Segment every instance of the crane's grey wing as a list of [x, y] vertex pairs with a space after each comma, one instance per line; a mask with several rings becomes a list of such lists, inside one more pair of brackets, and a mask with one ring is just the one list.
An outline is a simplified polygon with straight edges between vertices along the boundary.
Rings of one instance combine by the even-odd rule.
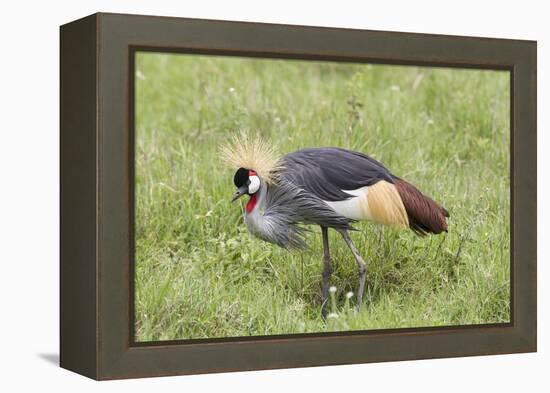
[[279, 174], [280, 178], [301, 188], [325, 201], [339, 201], [348, 199], [353, 196], [342, 190], [355, 190], [365, 186], [370, 186], [381, 180], [394, 184], [394, 180], [389, 170], [376, 160], [362, 153], [350, 151], [345, 149], [330, 148], [310, 148], [297, 151], [286, 155], [282, 160], [283, 169]]
[[262, 233], [256, 233], [256, 235], [270, 242], [286, 248], [306, 248], [305, 237], [307, 230], [302, 224], [315, 224], [341, 230], [350, 230], [352, 221], [338, 214], [316, 195], [309, 193], [293, 184], [280, 179], [277, 183], [270, 185], [267, 192], [265, 209], [262, 216]]

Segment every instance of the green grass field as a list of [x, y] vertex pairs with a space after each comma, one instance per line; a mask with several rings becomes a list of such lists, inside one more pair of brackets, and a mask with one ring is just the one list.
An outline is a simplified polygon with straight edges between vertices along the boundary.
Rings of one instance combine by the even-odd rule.
[[[510, 317], [509, 132], [509, 76], [507, 72], [196, 56], [137, 53], [136, 68], [136, 341], [147, 341], [283, 334], [348, 330], [508, 322]], [[322, 251], [320, 228], [314, 228], [308, 239], [311, 249], [305, 252], [289, 252], [249, 236], [242, 219], [243, 204], [229, 202], [234, 191], [233, 172], [219, 161], [217, 147], [240, 129], [259, 134], [270, 140], [282, 154], [308, 146], [339, 146], [367, 153], [385, 164], [395, 174], [411, 182], [450, 210], [449, 234], [419, 238], [410, 231], [399, 231], [361, 222], [352, 236], [368, 266], [366, 301], [360, 312], [355, 312], [345, 293], [357, 290], [358, 279], [355, 261], [337, 232], [330, 235], [334, 269], [332, 283], [337, 289], [329, 310], [338, 315], [325, 321], [320, 317], [320, 294]]]

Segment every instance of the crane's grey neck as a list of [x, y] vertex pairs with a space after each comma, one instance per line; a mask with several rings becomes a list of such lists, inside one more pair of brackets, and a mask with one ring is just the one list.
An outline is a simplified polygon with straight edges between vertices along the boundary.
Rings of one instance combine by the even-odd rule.
[[[249, 212], [246, 210], [244, 215], [245, 223], [249, 231], [254, 235], [258, 237], [270, 242], [268, 230], [267, 232], [264, 218], [264, 214], [268, 190], [267, 184], [262, 180], [260, 180], [260, 187], [256, 194], [256, 202], [253, 209]], [[251, 196], [252, 199], [255, 196]]]
[[257, 193], [254, 208], [246, 210], [244, 219], [249, 232], [262, 240], [273, 243], [285, 248], [296, 248], [303, 249], [307, 247], [305, 241], [306, 230], [301, 224], [317, 224], [322, 226], [340, 229], [350, 229], [349, 220], [338, 214], [322, 200], [289, 182], [281, 181], [268, 185], [261, 181], [260, 188]]
[[[256, 220], [257, 218], [261, 218], [263, 212], [265, 208], [267, 194], [268, 190], [267, 189], [267, 185], [264, 181], [260, 179], [260, 187], [255, 194], [251, 195], [244, 213], [245, 221], [247, 221], [247, 226], [249, 220]], [[253, 208], [249, 211], [248, 205], [252, 202], [253, 198], [256, 198], [255, 203]]]
[[304, 235], [303, 229], [299, 227], [298, 223], [305, 220], [296, 211], [296, 205], [291, 202], [298, 197], [298, 190], [288, 185], [274, 184], [268, 185], [261, 181], [261, 185], [256, 197], [257, 199], [254, 207], [250, 212], [246, 212], [244, 217], [247, 228], [251, 234], [263, 240], [280, 246], [286, 248], [305, 248]]

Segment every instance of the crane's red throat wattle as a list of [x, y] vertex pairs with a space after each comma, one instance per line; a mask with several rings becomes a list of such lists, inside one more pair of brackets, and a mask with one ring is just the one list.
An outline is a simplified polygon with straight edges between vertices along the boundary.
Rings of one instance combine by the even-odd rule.
[[257, 196], [256, 194], [252, 194], [246, 206], [246, 211], [247, 213], [251, 213], [253, 210], [257, 202]]

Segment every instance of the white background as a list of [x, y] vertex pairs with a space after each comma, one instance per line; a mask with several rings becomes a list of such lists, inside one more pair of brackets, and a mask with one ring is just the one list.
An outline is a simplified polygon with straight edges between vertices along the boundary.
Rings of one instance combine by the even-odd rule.
[[[548, 304], [548, 270], [544, 265], [548, 250], [548, 211], [542, 202], [548, 197], [549, 139], [543, 136], [548, 120], [550, 37], [548, 29], [550, 11], [544, 10], [545, 1], [398, 1], [360, 1], [308, 2], [304, 0], [262, 2], [197, 0], [193, 1], [95, 1], [16, 1], [3, 3], [0, 18], [1, 41], [0, 76], [0, 390], [5, 392], [42, 389], [62, 391], [114, 391], [122, 389], [151, 392], [157, 389], [182, 392], [215, 391], [260, 391], [385, 392], [399, 391], [446, 392], [483, 391], [500, 392], [549, 390], [550, 351], [548, 336], [548, 319], [542, 308]], [[535, 354], [497, 356], [254, 372], [182, 377], [171, 377], [98, 383], [59, 368], [55, 364], [58, 358], [58, 213], [59, 182], [58, 137], [58, 26], [97, 11], [103, 11], [311, 25], [538, 40], [539, 224], [539, 352]]]

